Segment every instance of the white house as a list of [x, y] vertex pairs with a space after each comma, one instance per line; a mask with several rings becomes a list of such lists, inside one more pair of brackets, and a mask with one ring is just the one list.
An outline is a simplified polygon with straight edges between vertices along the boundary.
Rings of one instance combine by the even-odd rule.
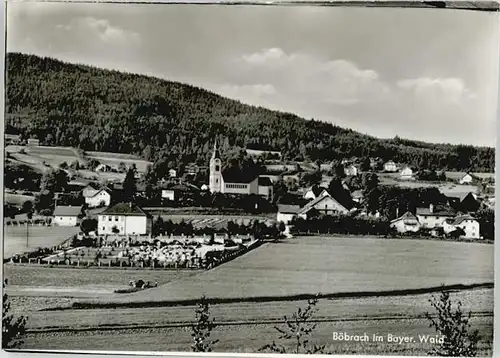
[[175, 178], [177, 177], [177, 173], [175, 169], [169, 169], [169, 177], [171, 178]]
[[318, 186], [314, 186], [305, 191], [303, 198], [309, 200], [313, 200], [323, 195], [328, 195], [328, 193], [326, 189]]
[[313, 209], [322, 214], [328, 215], [337, 214], [345, 214], [349, 212], [352, 207], [347, 207], [340, 203], [329, 194], [326, 194], [318, 197], [312, 201], [308, 203], [298, 212], [298, 216], [307, 219], [309, 212]]
[[203, 184], [201, 187], [202, 192], [203, 191], [205, 191], [209, 190], [209, 188], [207, 184]]
[[344, 172], [346, 176], [357, 176], [359, 172], [359, 171], [357, 167], [353, 165], [350, 165], [345, 168], [344, 167]]
[[111, 171], [111, 166], [106, 164], [99, 164], [95, 169], [96, 172], [107, 172]]
[[33, 138], [29, 138], [27, 141], [27, 145], [30, 146], [39, 146], [40, 144], [40, 143], [39, 139]]
[[277, 219], [278, 222], [282, 222], [286, 225], [287, 225], [291, 222], [293, 218], [297, 216], [297, 215], [300, 210], [300, 206], [298, 205], [292, 205], [278, 204], [278, 208]]
[[416, 209], [416, 216], [421, 225], [422, 228], [427, 228], [432, 229], [438, 227], [443, 227], [446, 219], [450, 219], [455, 217], [455, 213], [453, 210], [446, 208], [435, 208], [433, 204], [430, 204], [429, 207], [421, 207]]
[[264, 197], [268, 200], [272, 200], [273, 196], [273, 185], [271, 181], [268, 177], [259, 177], [258, 180], [258, 193], [259, 195]]
[[473, 178], [471, 174], [467, 173], [466, 174], [462, 176], [459, 180], [459, 184], [471, 184], [473, 182]]
[[146, 214], [143, 210], [136, 205], [131, 203], [120, 203], [108, 208], [98, 215], [98, 234], [101, 235], [113, 234], [126, 235], [146, 235], [151, 233], [152, 221], [150, 216]]
[[77, 226], [79, 223], [79, 216], [82, 211], [82, 206], [56, 206], [53, 215], [53, 219], [52, 221], [54, 225], [61, 226]]
[[111, 201], [111, 192], [108, 188], [104, 187], [104, 188], [97, 189], [89, 185], [82, 190], [82, 194], [88, 207], [109, 206]]
[[417, 217], [410, 212], [406, 212], [402, 216], [391, 221], [390, 226], [391, 228], [395, 228], [399, 233], [414, 232], [419, 232], [421, 225]]
[[384, 171], [389, 172], [397, 172], [398, 169], [394, 161], [391, 160], [391, 161], [386, 162], [384, 165]]
[[478, 221], [474, 218], [468, 215], [460, 216], [453, 219], [447, 219], [443, 227], [445, 233], [449, 233], [456, 230], [457, 228], [461, 228], [465, 233], [463, 237], [467, 238], [476, 239], [480, 239], [480, 225]]
[[162, 189], [161, 197], [168, 200], [174, 201], [175, 199], [175, 191], [172, 189]]
[[400, 179], [403, 180], [412, 180], [413, 178], [413, 171], [411, 168], [407, 167], [405, 167], [400, 173]]

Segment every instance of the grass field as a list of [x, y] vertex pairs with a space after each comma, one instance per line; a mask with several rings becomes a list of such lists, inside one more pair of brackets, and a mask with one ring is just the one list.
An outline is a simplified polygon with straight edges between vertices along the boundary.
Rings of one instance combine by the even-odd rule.
[[129, 154], [114, 153], [102, 152], [87, 152], [87, 157], [92, 158], [98, 160], [101, 164], [105, 164], [112, 165], [118, 167], [121, 161], [127, 166], [131, 166], [132, 164], [136, 165], [138, 172], [145, 172], [148, 165], [152, 165], [153, 163], [142, 159], [137, 156]]
[[11, 204], [16, 206], [21, 207], [25, 201], [30, 201], [34, 202], [35, 198], [34, 196], [23, 195], [4, 192], [4, 199], [5, 203]]
[[306, 237], [293, 239], [280, 243], [268, 243], [228, 263], [180, 282], [174, 282], [145, 292], [123, 295], [117, 298], [117, 302], [135, 302], [191, 299], [204, 295], [214, 298], [235, 298], [242, 297], [283, 296], [303, 294], [376, 291], [424, 288], [443, 285], [493, 282], [493, 246], [484, 244], [413, 240], [407, 240]]
[[4, 258], [8, 258], [14, 254], [19, 253], [36, 250], [38, 248], [51, 247], [60, 244], [79, 231], [79, 227], [51, 227], [29, 226], [29, 233], [28, 248], [26, 245], [26, 241], [27, 231], [26, 227], [19, 227], [5, 226], [3, 234], [3, 252]]

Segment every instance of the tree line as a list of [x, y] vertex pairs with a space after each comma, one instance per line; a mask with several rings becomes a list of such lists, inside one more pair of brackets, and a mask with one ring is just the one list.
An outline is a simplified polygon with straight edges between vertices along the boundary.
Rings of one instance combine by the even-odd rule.
[[206, 166], [215, 140], [219, 141], [222, 153], [235, 149], [243, 149], [250, 145], [254, 148], [281, 150], [284, 160], [306, 160], [328, 162], [334, 159], [357, 157], [374, 157], [406, 163], [425, 162], [426, 166], [450, 170], [494, 171], [494, 148], [443, 144], [431, 144], [397, 138], [383, 140], [316, 120], [305, 120], [295, 115], [247, 105], [192, 86], [151, 77], [64, 63], [53, 59], [15, 53], [8, 53], [6, 61], [6, 133], [19, 134], [22, 140], [36, 135], [46, 145], [77, 146], [83, 150], [102, 151], [137, 154], [154, 162], [162, 160], [180, 167], [190, 162]]

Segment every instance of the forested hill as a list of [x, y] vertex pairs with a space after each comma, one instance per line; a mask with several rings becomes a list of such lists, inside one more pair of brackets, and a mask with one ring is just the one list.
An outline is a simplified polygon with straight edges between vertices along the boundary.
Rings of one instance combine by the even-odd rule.
[[24, 136], [37, 136], [46, 145], [77, 146], [85, 150], [120, 152], [139, 154], [149, 160], [163, 159], [179, 163], [193, 161], [205, 164], [216, 137], [221, 144], [223, 152], [236, 147], [258, 146], [281, 150], [285, 159], [329, 162], [334, 159], [369, 156], [417, 165], [423, 161], [434, 167], [453, 170], [494, 171], [494, 149], [441, 144], [437, 145], [399, 139], [383, 140], [319, 121], [305, 120], [292, 114], [279, 112], [244, 104], [192, 86], [145, 76], [64, 63], [58, 60], [9, 52], [6, 61], [7, 79], [6, 118], [6, 133], [18, 133]]

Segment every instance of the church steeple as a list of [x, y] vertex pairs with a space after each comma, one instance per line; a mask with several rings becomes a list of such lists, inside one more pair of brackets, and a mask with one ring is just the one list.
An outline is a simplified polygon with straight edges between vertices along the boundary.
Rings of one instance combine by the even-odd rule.
[[212, 154], [212, 160], [218, 158], [220, 158], [220, 153], [217, 146], [217, 140], [215, 140], [214, 145], [213, 151]]
[[210, 192], [214, 193], [215, 192], [222, 192], [223, 183], [221, 163], [220, 155], [219, 151], [217, 147], [217, 141], [215, 141], [213, 150], [212, 155], [210, 160], [209, 175], [209, 184]]

